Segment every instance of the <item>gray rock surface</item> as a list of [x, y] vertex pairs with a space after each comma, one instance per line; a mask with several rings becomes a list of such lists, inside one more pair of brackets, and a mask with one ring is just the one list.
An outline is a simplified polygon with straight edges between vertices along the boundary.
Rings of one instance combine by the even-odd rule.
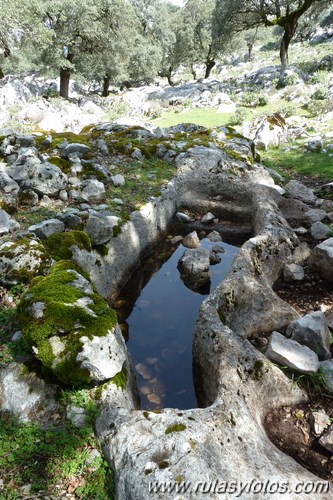
[[40, 223], [30, 226], [28, 230], [35, 234], [39, 239], [45, 239], [54, 234], [63, 232], [65, 229], [65, 224], [61, 221], [57, 219], [49, 219]]
[[316, 222], [320, 222], [326, 217], [326, 213], [324, 210], [315, 208], [313, 209], [311, 209], [304, 214], [305, 219], [309, 226], [315, 223]]
[[293, 340], [288, 339], [278, 332], [273, 332], [265, 355], [271, 360], [278, 363], [283, 366], [286, 366], [298, 372], [309, 374], [315, 374], [319, 368], [319, 363], [318, 356], [310, 349]]
[[201, 219], [201, 222], [204, 224], [208, 224], [212, 222], [215, 218], [214, 214], [210, 213], [212, 212], [207, 212]]
[[102, 201], [105, 199], [105, 187], [103, 183], [95, 179], [89, 179], [82, 182], [81, 186], [77, 189], [71, 191], [70, 194], [73, 198], [79, 201], [84, 201], [90, 203], [94, 203]]
[[59, 168], [54, 165], [46, 162], [41, 164], [33, 166], [28, 172], [27, 177], [25, 181], [25, 188], [30, 188], [40, 195], [47, 195], [53, 197], [57, 195], [60, 191], [66, 189], [67, 185], [67, 177]]
[[310, 233], [311, 231], [311, 236], [316, 240], [322, 240], [326, 239], [331, 230], [331, 229], [328, 225], [324, 224], [321, 222], [316, 222], [311, 226]]
[[323, 279], [333, 283], [333, 238], [329, 238], [318, 245], [312, 250], [309, 261], [309, 265], [317, 272], [318, 272]]
[[322, 376], [324, 385], [327, 391], [331, 394], [333, 394], [333, 360], [327, 360], [320, 363], [320, 372]]
[[114, 186], [123, 186], [125, 183], [125, 179], [123, 175], [119, 174], [116, 175], [111, 177], [111, 180]]
[[320, 445], [333, 454], [333, 426], [331, 426], [328, 430], [319, 440]]
[[286, 335], [291, 337], [291, 339], [296, 341], [301, 344], [307, 346], [315, 352], [320, 360], [325, 360], [331, 357], [330, 347], [331, 333], [326, 323], [326, 319], [324, 313], [320, 311], [316, 311], [292, 322], [288, 327], [286, 331]]
[[38, 275], [46, 273], [50, 267], [52, 260], [41, 243], [32, 238], [23, 238], [19, 240], [3, 243], [0, 247], [0, 283], [7, 285], [12, 285], [22, 281], [25, 282]]
[[94, 245], [100, 245], [105, 243], [110, 240], [113, 236], [113, 228], [118, 225], [121, 220], [119, 217], [115, 216], [99, 214], [97, 215], [90, 215], [85, 224], [84, 229], [89, 236], [91, 240]]
[[295, 264], [287, 264], [284, 268], [283, 273], [283, 277], [285, 282], [302, 281], [304, 278], [304, 269], [302, 266]]
[[118, 324], [113, 332], [110, 331], [106, 336], [93, 337], [91, 340], [86, 337], [81, 337], [80, 340], [83, 343], [81, 351], [77, 355], [76, 360], [83, 370], [88, 370], [92, 381], [100, 382], [110, 379], [121, 371], [126, 360], [126, 356], [124, 348], [124, 343], [121, 331]]
[[45, 424], [52, 421], [52, 414], [59, 411], [59, 402], [56, 398], [57, 388], [46, 383], [33, 372], [27, 372], [23, 364], [12, 363], [8, 366], [0, 370], [0, 410], [3, 412], [7, 411], [19, 417], [21, 421], [37, 420], [41, 423]]
[[314, 433], [319, 437], [330, 424], [330, 419], [324, 411], [316, 412], [315, 411], [311, 413], [311, 422], [313, 429]]
[[182, 256], [179, 261], [177, 266], [181, 274], [181, 278], [187, 286], [188, 286], [192, 289], [199, 289], [204, 286], [210, 282], [210, 264], [209, 251], [205, 249], [199, 249], [187, 249]]
[[291, 197], [301, 201], [305, 203], [314, 203], [316, 199], [316, 197], [312, 190], [304, 185], [298, 181], [294, 180], [290, 180], [286, 185], [285, 188]]

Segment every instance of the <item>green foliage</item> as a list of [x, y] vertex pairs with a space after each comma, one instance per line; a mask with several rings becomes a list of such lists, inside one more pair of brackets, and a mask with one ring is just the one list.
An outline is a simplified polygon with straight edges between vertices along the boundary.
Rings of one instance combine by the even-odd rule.
[[77, 499], [87, 499], [94, 498], [102, 500], [113, 498], [114, 481], [106, 462], [98, 455], [93, 462], [89, 461], [92, 448], [99, 448], [91, 426], [78, 429], [72, 426], [69, 421], [63, 422], [57, 426], [52, 425], [44, 429], [33, 423], [22, 423], [8, 413], [1, 415], [0, 424], [0, 441], [1, 445], [0, 462], [1, 477], [6, 487], [2, 492], [2, 498], [21, 498], [19, 488], [27, 484], [31, 484], [31, 494], [42, 492], [47, 495], [58, 495], [56, 484], [61, 483], [65, 490], [76, 476], [79, 480], [74, 488]]
[[248, 115], [246, 109], [242, 108], [238, 108], [234, 114], [231, 117], [228, 123], [228, 124], [232, 126], [241, 125], [247, 119]]
[[319, 88], [312, 94], [311, 99], [316, 100], [327, 100], [328, 96], [328, 90], [325, 88]]
[[242, 95], [241, 100], [241, 105], [247, 107], [257, 107], [264, 106], [268, 104], [268, 99], [266, 95], [260, 94], [254, 91], [250, 92], [246, 92]]

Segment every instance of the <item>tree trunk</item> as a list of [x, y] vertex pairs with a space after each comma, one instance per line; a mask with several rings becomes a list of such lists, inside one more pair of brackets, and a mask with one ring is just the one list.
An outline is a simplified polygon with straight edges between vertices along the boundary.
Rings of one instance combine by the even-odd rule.
[[0, 79], [3, 79], [5, 75], [1, 67], [0, 68]]
[[211, 71], [216, 64], [216, 62], [212, 60], [210, 62], [209, 60], [206, 64], [205, 78], [209, 78], [210, 76]]
[[170, 86], [174, 86], [174, 82], [172, 80], [172, 69], [173, 69], [171, 65], [168, 69], [167, 77], [168, 83]]
[[191, 73], [193, 77], [194, 80], [197, 80], [197, 75], [196, 71], [194, 67], [194, 65], [192, 65], [191, 68]]
[[248, 43], [248, 62], [252, 61], [253, 52], [253, 48], [254, 44], [252, 43]]
[[110, 75], [105, 75], [103, 81], [102, 97], [108, 97], [109, 93], [109, 89], [110, 83], [111, 78]]
[[[69, 85], [70, 81], [71, 69], [62, 67], [60, 69], [60, 91], [59, 93], [62, 98], [67, 99], [69, 98]], [[72, 54], [67, 54], [66, 58], [71, 64], [73, 61], [74, 57]]]
[[289, 63], [288, 51], [291, 40], [290, 33], [289, 35], [289, 30], [285, 29], [285, 31], [281, 41], [280, 50], [281, 71], [282, 74], [288, 67]]

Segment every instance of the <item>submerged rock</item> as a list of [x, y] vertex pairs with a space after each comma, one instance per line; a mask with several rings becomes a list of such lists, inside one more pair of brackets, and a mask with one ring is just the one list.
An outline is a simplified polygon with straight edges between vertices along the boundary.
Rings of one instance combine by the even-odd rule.
[[186, 286], [195, 291], [199, 291], [210, 284], [210, 254], [208, 250], [204, 249], [187, 249], [180, 259], [177, 266], [181, 274], [181, 278]]

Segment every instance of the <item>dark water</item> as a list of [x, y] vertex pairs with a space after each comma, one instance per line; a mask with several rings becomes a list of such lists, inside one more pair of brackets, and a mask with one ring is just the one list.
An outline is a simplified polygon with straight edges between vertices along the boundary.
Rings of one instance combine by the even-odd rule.
[[[206, 295], [192, 291], [182, 282], [177, 265], [186, 248], [181, 244], [177, 247], [168, 242], [159, 246], [142, 264], [123, 289], [113, 305], [117, 311], [136, 373], [141, 399], [141, 408], [146, 409], [172, 407], [184, 409], [197, 407], [192, 375], [192, 335], [199, 308]], [[211, 266], [211, 291], [224, 279], [239, 248], [224, 242], [213, 243], [206, 238], [200, 241], [202, 248], [210, 249], [214, 245], [222, 246], [225, 252], [220, 254], [221, 263]]]

